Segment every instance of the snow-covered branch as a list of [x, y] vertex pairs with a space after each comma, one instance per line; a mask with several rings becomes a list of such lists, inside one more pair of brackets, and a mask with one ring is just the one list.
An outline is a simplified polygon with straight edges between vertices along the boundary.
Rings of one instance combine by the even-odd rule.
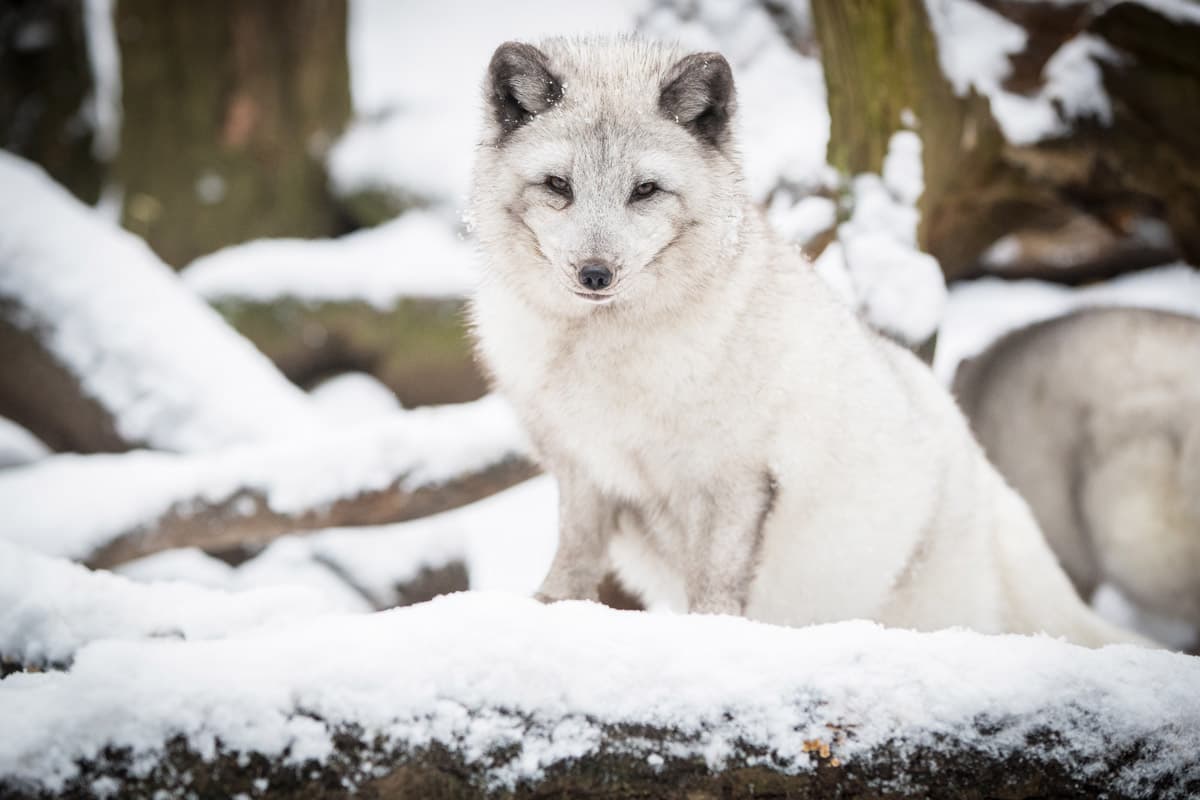
[[391, 522], [423, 516], [467, 503], [529, 478], [536, 470], [524, 459], [525, 441], [506, 405], [494, 397], [472, 403], [411, 411], [348, 429], [282, 441], [228, 448], [219, 452], [187, 455], [141, 451], [118, 455], [58, 456], [0, 474], [0, 506], [5, 509], [0, 535], [37, 551], [108, 566], [171, 547], [196, 546], [210, 549], [264, 542], [290, 531]]
[[318, 430], [319, 420], [303, 393], [191, 291], [138, 238], [111, 225], [96, 212], [80, 204], [39, 169], [17, 157], [0, 152], [0, 318], [0, 342], [7, 362], [0, 379], [0, 413], [22, 424], [55, 449], [88, 452], [123, 450], [137, 445], [182, 452], [211, 450], [232, 444]]

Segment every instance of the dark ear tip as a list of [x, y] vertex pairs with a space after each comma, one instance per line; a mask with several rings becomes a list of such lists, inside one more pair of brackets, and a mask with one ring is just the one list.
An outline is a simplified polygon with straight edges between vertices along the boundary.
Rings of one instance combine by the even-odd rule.
[[499, 45], [494, 52], [491, 59], [491, 65], [528, 63], [545, 64], [547, 60], [545, 54], [535, 46], [515, 40], [510, 40]]

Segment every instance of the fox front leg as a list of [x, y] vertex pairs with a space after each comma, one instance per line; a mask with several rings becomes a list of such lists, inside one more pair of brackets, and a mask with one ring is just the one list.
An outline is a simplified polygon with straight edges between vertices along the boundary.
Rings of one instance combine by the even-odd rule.
[[609, 568], [608, 547], [612, 532], [613, 515], [609, 506], [598, 492], [583, 482], [564, 475], [559, 475], [560, 499], [559, 542], [551, 567], [535, 597], [543, 602], [573, 599], [598, 601], [599, 584]]
[[685, 577], [689, 613], [744, 615], [750, 588], [762, 546], [763, 530], [775, 503], [776, 483], [771, 473], [765, 473], [761, 479], [727, 487], [722, 491], [709, 494], [701, 506], [704, 510], [701, 519], [691, 526], [688, 549], [688, 569]]

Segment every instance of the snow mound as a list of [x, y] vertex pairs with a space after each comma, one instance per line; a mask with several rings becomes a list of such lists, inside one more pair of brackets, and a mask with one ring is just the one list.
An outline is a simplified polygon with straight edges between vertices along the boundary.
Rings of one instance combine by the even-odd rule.
[[392, 415], [401, 410], [402, 406], [393, 391], [371, 374], [362, 372], [350, 372], [337, 375], [322, 382], [308, 393], [320, 414], [333, 425], [352, 425], [370, 419], [375, 419]]
[[232, 246], [197, 259], [182, 272], [183, 282], [208, 300], [236, 299], [268, 302], [287, 297], [311, 302], [362, 301], [386, 311], [404, 297], [437, 298], [459, 298], [467, 296], [478, 278], [475, 251], [445, 220], [423, 211], [411, 211], [385, 224], [331, 240], [259, 240]]
[[45, 347], [78, 378], [85, 393], [93, 397], [111, 414], [123, 439], [177, 452], [212, 450], [235, 443], [289, 436], [315, 429], [319, 422], [305, 395], [285, 379], [268, 360], [190, 292], [140, 239], [109, 224], [54, 183], [40, 168], [7, 153], [0, 153], [0, 299], [16, 308], [12, 322], [36, 334]]
[[0, 469], [28, 464], [48, 456], [51, 452], [44, 443], [24, 428], [5, 418], [0, 417]]
[[[78, 774], [79, 761], [98, 758], [105, 748], [128, 748], [135, 765], [163, 753], [166, 741], [180, 736], [198, 753], [232, 752], [324, 761], [335, 753], [334, 730], [355, 724], [359, 738], [404, 750], [442, 745], [485, 773], [494, 787], [542, 777], [548, 768], [605, 749], [644, 757], [699, 756], [713, 769], [742, 758], [786, 773], [813, 769], [804, 741], [820, 740], [847, 766], [884, 744], [912, 750], [956, 740], [990, 754], [1035, 755], [1057, 760], [1081, 776], [1138, 742], [1153, 748], [1154, 756], [1117, 764], [1114, 791], [1143, 792], [1158, 781], [1176, 785], [1197, 777], [1200, 742], [1200, 659], [1124, 645], [1090, 651], [1045, 638], [979, 635], [958, 630], [919, 635], [859, 621], [791, 630], [734, 618], [618, 612], [590, 603], [544, 604], [505, 595], [466, 593], [380, 614], [317, 618], [292, 629], [250, 632], [214, 642], [98, 642], [83, 648], [66, 674], [17, 674], [0, 682], [0, 715], [23, 723], [0, 728], [0, 775], [56, 793]], [[620, 736], [604, 736], [614, 726], [634, 726]], [[637, 731], [671, 731], [660, 739]]]
[[0, 540], [0, 654], [25, 664], [61, 664], [69, 662], [77, 651], [92, 641], [156, 638], [207, 639], [331, 611], [330, 605], [312, 591], [289, 586], [233, 593], [176, 582], [138, 583], [117, 575], [42, 556]]

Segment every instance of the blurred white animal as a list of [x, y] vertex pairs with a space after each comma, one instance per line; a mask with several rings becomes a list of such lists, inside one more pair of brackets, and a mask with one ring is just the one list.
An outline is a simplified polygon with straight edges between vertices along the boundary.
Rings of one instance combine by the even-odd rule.
[[504, 43], [494, 54], [486, 80], [487, 123], [475, 170], [473, 219], [488, 258], [487, 276], [472, 304], [478, 347], [497, 384], [519, 411], [543, 462], [561, 484], [561, 542], [540, 594], [545, 599], [594, 598], [615, 553], [619, 574], [651, 598], [672, 597], [689, 611], [736, 614], [789, 626], [862, 617], [921, 630], [963, 625], [987, 632], [1046, 632], [1092, 646], [1133, 637], [1097, 618], [1076, 596], [1023, 502], [988, 464], [949, 395], [916, 357], [867, 330], [830, 292], [808, 264], [773, 237], [741, 189], [741, 169], [733, 137], [734, 87], [730, 66], [719, 53], [686, 54], [648, 42], [622, 39]]
[[1145, 610], [1200, 626], [1200, 319], [1144, 309], [1094, 309], [1033, 325], [1004, 337], [979, 356], [961, 365], [955, 378], [955, 391], [981, 443], [999, 470], [1029, 502], [1048, 539], [1081, 593], [1088, 598], [1101, 582], [1110, 582]]

